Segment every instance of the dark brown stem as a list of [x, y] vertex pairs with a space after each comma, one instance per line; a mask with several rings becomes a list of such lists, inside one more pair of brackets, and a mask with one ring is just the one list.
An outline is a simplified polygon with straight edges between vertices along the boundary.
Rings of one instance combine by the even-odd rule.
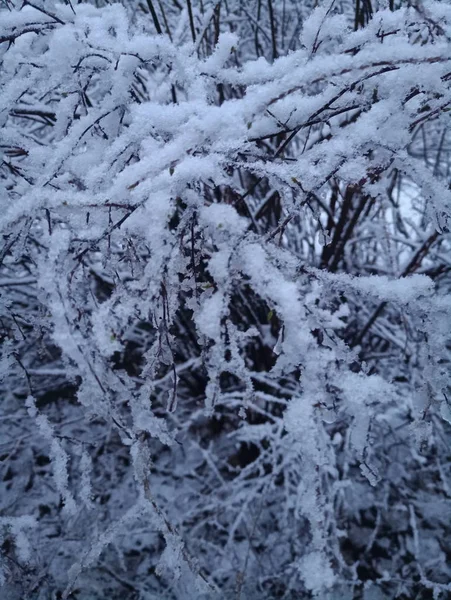
[[275, 21], [273, 9], [272, 0], [268, 0], [268, 6], [270, 22], [271, 31], [272, 51], [272, 55], [274, 61], [278, 56], [276, 44], [276, 34]]
[[190, 26], [193, 43], [197, 42], [196, 41], [196, 33], [195, 29], [194, 22], [192, 7], [191, 0], [187, 0], [187, 4], [189, 19]]
[[147, 0], [147, 4], [149, 8], [154, 24], [157, 34], [162, 35], [162, 31], [155, 8], [152, 2], [152, 0]]

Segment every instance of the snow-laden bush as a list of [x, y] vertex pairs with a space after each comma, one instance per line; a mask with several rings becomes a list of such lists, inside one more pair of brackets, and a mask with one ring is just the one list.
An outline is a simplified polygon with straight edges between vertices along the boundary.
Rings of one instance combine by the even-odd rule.
[[7, 598], [216, 598], [436, 598], [450, 594], [451, 512], [449, 433], [451, 418], [449, 370], [451, 312], [449, 222], [450, 213], [451, 5], [446, 1], [375, 11], [365, 27], [333, 3], [297, 12], [297, 2], [215, 3], [148, 2], [132, 7], [4, 0], [0, 12], [1, 292], [2, 386], [0, 457], [3, 481], [0, 494], [1, 578]]

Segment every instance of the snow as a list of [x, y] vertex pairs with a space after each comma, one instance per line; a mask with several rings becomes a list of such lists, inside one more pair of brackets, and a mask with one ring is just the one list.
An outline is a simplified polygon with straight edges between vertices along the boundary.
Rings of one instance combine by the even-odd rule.
[[[389, 595], [447, 594], [451, 575], [446, 560], [449, 465], [451, 288], [449, 274], [451, 195], [449, 184], [450, 53], [451, 11], [448, 1], [390, 9], [380, 0], [356, 31], [353, 3], [275, 2], [201, 2], [106, 3], [8, 2], [0, 5], [0, 157], [0, 341], [0, 413], [0, 581], [20, 595], [81, 595], [191, 598], [231, 597], [265, 600], [278, 596], [348, 597], [357, 585], [365, 597]], [[382, 575], [369, 585], [365, 570]]]

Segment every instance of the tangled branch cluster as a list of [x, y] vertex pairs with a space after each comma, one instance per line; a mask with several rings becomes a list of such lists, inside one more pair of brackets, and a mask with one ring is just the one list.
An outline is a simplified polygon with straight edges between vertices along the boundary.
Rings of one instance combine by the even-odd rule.
[[1, 363], [0, 464], [1, 581], [8, 598], [169, 598], [446, 598], [450, 592], [450, 454], [450, 216], [451, 4], [426, 1], [414, 7], [384, 8], [352, 20], [348, 4], [298, 7], [296, 2], [206, 2], [150, 1], [135, 7], [5, 1], [0, 9], [0, 183], [1, 187], [0, 308]]

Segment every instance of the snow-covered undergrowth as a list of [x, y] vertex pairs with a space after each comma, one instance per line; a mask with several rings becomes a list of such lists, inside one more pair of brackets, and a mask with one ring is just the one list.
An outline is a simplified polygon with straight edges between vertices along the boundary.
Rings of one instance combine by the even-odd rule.
[[348, 3], [298, 7], [296, 2], [145, 3], [135, 6], [3, 1], [0, 11], [0, 228], [0, 334], [1, 338], [0, 497], [1, 581], [7, 598], [269, 599], [274, 598], [446, 598], [451, 593], [450, 464], [450, 215], [451, 5], [447, 2], [419, 2], [416, 7], [382, 8], [364, 23], [351, 21]]

